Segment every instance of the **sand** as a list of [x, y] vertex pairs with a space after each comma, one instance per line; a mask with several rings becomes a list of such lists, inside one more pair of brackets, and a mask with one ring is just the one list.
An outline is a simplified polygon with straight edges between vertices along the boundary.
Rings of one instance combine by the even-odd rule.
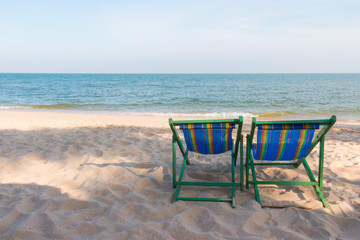
[[[232, 209], [229, 203], [193, 202], [172, 202], [173, 196], [171, 164], [171, 134], [166, 117], [63, 113], [0, 111], [0, 239], [214, 239], [360, 239], [360, 122], [338, 122], [327, 135], [325, 146], [324, 185], [324, 195], [335, 214], [322, 207], [311, 187], [283, 187], [269, 186], [260, 188], [264, 209], [255, 201], [253, 188], [241, 192], [237, 189], [236, 208]], [[223, 154], [211, 162], [209, 158], [191, 154], [192, 165], [187, 168], [185, 178], [196, 180], [211, 180], [220, 181], [229, 179], [229, 155]], [[306, 179], [305, 170], [258, 168], [259, 176], [293, 180]], [[184, 194], [229, 196], [229, 189], [192, 188], [184, 188]], [[317, 174], [317, 149], [307, 160]], [[244, 133], [249, 131], [250, 119], [245, 119]], [[239, 180], [239, 168], [235, 172]], [[287, 208], [273, 208], [282, 206]]]

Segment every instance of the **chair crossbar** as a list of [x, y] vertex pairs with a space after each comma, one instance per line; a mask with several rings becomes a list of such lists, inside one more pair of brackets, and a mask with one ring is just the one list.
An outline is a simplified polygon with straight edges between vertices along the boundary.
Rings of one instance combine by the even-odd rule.
[[274, 166], [278, 165], [283, 166], [289, 165], [292, 166], [296, 166], [297, 164], [297, 162], [288, 163], [274, 162], [265, 162], [267, 163], [262, 162], [258, 162], [253, 164], [256, 165], [268, 166], [269, 165]]
[[203, 124], [210, 123], [233, 123], [238, 124], [242, 123], [242, 119], [223, 119], [205, 120], [181, 120], [173, 121], [171, 118], [171, 121], [174, 126], [178, 126], [182, 124], [187, 124], [205, 123]]
[[224, 182], [199, 182], [181, 181], [176, 181], [176, 184], [191, 186], [212, 186], [217, 187], [215, 186], [224, 187], [229, 187], [236, 186], [240, 187], [240, 183], [233, 183], [235, 184], [228, 182], [230, 183]]
[[232, 203], [233, 199], [228, 199], [212, 198], [200, 198], [184, 197], [177, 197], [176, 201], [177, 200], [188, 201], [200, 201], [217, 202], [227, 202]]
[[317, 185], [319, 185], [319, 183], [315, 181], [316, 182], [312, 182], [294, 181], [249, 181], [250, 184], [254, 184], [271, 185], [304, 185], [304, 186], [308, 185], [312, 186]]

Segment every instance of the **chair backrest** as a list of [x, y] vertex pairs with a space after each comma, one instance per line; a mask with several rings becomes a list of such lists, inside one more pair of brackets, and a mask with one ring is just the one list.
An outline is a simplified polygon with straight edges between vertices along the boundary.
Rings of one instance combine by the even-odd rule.
[[[177, 130], [176, 126], [178, 126], [183, 132], [188, 151], [198, 152], [204, 154], [219, 154], [231, 150], [235, 151], [234, 155], [236, 158], [239, 147], [243, 122], [243, 117], [239, 115], [239, 119], [224, 119], [202, 120], [185, 120], [173, 121], [170, 117], [169, 124], [173, 134], [173, 141], [177, 143], [183, 155], [185, 155], [186, 151]], [[234, 150], [233, 147], [232, 131], [237, 125], [237, 131]]]
[[319, 128], [319, 124], [315, 123], [309, 123], [305, 124], [297, 123], [293, 124], [290, 123], [286, 124], [261, 124], [257, 125], [257, 143], [252, 147], [254, 159], [259, 160], [267, 160], [271, 161], [276, 160], [282, 160], [286, 161], [298, 159], [305, 157], [308, 153], [313, 139], [315, 130]]
[[197, 152], [203, 154], [218, 154], [226, 152], [233, 149], [232, 131], [235, 127], [235, 123], [197, 123], [193, 124], [180, 124], [180, 129], [182, 129], [187, 147], [188, 147], [189, 151]]

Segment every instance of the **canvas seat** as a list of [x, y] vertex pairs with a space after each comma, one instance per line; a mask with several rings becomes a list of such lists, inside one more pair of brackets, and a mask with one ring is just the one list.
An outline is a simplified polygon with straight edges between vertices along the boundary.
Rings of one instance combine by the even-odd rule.
[[[247, 136], [246, 163], [246, 187], [248, 188], [250, 183], [254, 185], [255, 197], [257, 201], [261, 204], [258, 185], [305, 185], [313, 186], [316, 193], [323, 206], [331, 210], [322, 193], [323, 185], [323, 175], [324, 147], [325, 135], [336, 122], [336, 117], [332, 115], [331, 119], [315, 120], [275, 121], [258, 121], [253, 117], [251, 131]], [[299, 167], [302, 163], [309, 177], [310, 181], [306, 182], [294, 181], [276, 181], [270, 180], [258, 181], [256, 175], [255, 166], [260, 165], [269, 167], [274, 166], [289, 166]], [[319, 160], [318, 179], [316, 180], [306, 160], [306, 158], [319, 142], [320, 143], [319, 152]], [[253, 143], [254, 139], [255, 131], [257, 131], [256, 143]], [[252, 180], [249, 180], [249, 173], [251, 167]], [[314, 131], [320, 129], [315, 137]]]
[[[238, 186], [242, 187], [243, 183], [243, 145], [242, 141], [243, 137], [241, 133], [243, 121], [242, 116], [237, 119], [200, 120], [176, 121], [169, 119], [170, 127], [173, 133], [172, 150], [173, 156], [172, 160], [173, 168], [173, 187], [176, 188], [174, 199], [174, 202], [178, 200], [189, 201], [202, 201], [225, 202], [230, 202], [234, 208], [235, 206], [235, 187]], [[208, 154], [213, 155], [231, 151], [231, 182], [201, 182], [183, 181], [185, 166], [190, 164], [188, 155], [189, 151], [204, 154]], [[202, 186], [232, 187], [231, 198], [227, 199], [215, 198], [180, 197], [181, 185]], [[177, 144], [183, 157], [182, 164], [178, 179], [177, 178], [176, 168], [177, 168], [176, 146]], [[235, 183], [235, 168], [239, 149], [240, 147], [240, 183]], [[178, 130], [182, 130], [185, 141], [186, 148], [185, 148], [178, 132]], [[232, 138], [232, 132], [237, 126], [237, 133], [235, 143]]]

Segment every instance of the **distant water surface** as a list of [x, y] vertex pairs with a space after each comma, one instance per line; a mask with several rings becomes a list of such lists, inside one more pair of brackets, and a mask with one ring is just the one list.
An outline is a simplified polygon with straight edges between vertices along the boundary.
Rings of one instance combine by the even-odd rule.
[[82, 111], [102, 113], [140, 114], [186, 116], [233, 117], [238, 115], [249, 116], [286, 116], [295, 115], [299, 116], [328, 117], [333, 114], [344, 119], [360, 119], [360, 74], [0, 74], [0, 109], [4, 110], [63, 111]]

